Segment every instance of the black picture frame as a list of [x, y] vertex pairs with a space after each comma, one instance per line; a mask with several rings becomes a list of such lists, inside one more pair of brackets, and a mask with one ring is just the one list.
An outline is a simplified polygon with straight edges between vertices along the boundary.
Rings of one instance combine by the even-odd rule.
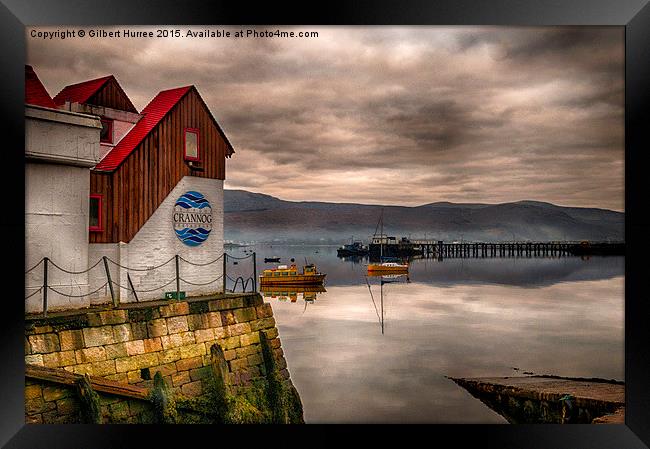
[[[644, 265], [650, 221], [644, 213], [645, 179], [644, 170], [650, 157], [650, 7], [647, 0], [508, 0], [476, 1], [465, 0], [413, 1], [330, 1], [324, 4], [291, 6], [269, 2], [254, 6], [244, 3], [217, 1], [134, 0], [115, 2], [92, 0], [2, 0], [0, 7], [0, 44], [3, 48], [2, 81], [0, 85], [4, 147], [2, 152], [5, 207], [1, 214], [3, 301], [2, 308], [1, 383], [0, 443], [9, 448], [86, 448], [167, 447], [212, 444], [221, 446], [236, 445], [342, 444], [360, 436], [363, 443], [388, 442], [388, 437], [396, 437], [397, 444], [407, 444], [416, 437], [424, 438], [424, 444], [448, 447], [549, 448], [647, 448], [650, 443], [650, 348], [650, 328], [645, 322], [650, 316], [650, 307], [643, 293], [644, 282], [647, 276]], [[616, 25], [625, 27], [626, 59], [625, 125], [626, 129], [625, 176], [626, 251], [625, 354], [626, 414], [624, 425], [444, 425], [418, 426], [259, 426], [252, 430], [249, 426], [224, 427], [204, 426], [24, 425], [24, 302], [24, 207], [24, 101], [25, 25], [65, 25], [70, 28], [117, 24], [206, 24], [388, 25]]]

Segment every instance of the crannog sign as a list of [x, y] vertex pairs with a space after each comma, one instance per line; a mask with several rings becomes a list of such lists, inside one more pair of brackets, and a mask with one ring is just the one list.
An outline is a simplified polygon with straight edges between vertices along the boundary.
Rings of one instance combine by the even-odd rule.
[[201, 193], [194, 191], [188, 191], [179, 197], [174, 206], [173, 215], [172, 219], [174, 230], [178, 238], [185, 244], [189, 246], [197, 246], [203, 243], [208, 237], [212, 229], [212, 210], [209, 202]]

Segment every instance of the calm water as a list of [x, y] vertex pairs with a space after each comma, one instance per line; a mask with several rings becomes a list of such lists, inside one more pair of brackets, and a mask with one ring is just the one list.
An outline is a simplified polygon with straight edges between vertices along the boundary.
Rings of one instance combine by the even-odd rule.
[[[527, 373], [624, 379], [624, 257], [500, 259], [473, 259], [419, 260], [412, 263], [408, 281], [403, 278], [381, 285], [380, 278], [366, 278], [366, 266], [337, 258], [335, 247], [265, 245], [227, 251], [234, 255], [244, 255], [244, 250], [258, 252], [258, 271], [278, 264], [264, 264], [263, 257], [281, 256], [281, 263], [289, 263], [292, 256], [301, 267], [305, 258], [327, 274], [324, 292], [263, 292], [266, 301], [272, 304], [292, 379], [302, 398], [306, 422], [314, 423], [506, 423], [504, 419], [445, 377], [505, 376]], [[250, 264], [243, 261], [227, 269], [232, 273], [246, 272]]]

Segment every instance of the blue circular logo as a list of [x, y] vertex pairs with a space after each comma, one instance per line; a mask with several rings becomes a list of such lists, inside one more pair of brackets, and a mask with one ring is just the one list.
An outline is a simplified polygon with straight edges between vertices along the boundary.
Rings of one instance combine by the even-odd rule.
[[203, 243], [208, 237], [212, 229], [212, 210], [209, 202], [201, 193], [194, 191], [188, 191], [179, 197], [174, 206], [173, 215], [173, 222], [174, 230], [178, 238], [185, 244], [189, 246], [197, 246]]

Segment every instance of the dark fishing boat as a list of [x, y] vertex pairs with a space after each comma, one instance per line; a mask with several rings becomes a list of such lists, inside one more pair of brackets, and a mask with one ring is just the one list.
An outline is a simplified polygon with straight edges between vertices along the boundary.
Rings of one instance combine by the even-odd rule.
[[369, 254], [369, 248], [360, 241], [353, 241], [349, 244], [345, 244], [337, 249], [337, 256], [342, 257], [359, 256], [363, 256]]

